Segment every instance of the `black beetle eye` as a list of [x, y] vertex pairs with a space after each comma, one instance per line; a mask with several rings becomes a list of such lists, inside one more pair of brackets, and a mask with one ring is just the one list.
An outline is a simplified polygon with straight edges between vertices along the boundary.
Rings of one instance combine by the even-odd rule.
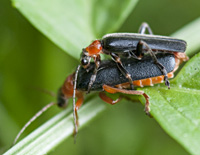
[[88, 60], [83, 58], [81, 61], [81, 63], [83, 66], [88, 65]]

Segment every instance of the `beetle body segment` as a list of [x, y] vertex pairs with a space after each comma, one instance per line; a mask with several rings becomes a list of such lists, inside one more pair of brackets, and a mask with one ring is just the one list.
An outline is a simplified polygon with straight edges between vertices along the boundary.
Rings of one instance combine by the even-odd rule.
[[99, 55], [102, 50], [102, 46], [100, 40], [96, 40], [94, 41], [87, 47], [84, 49], [88, 52], [84, 54], [88, 55], [86, 56], [91, 56], [91, 57], [95, 55]]
[[[150, 56], [146, 56], [141, 59], [142, 60], [130, 59], [122, 59], [122, 63], [123, 63], [125, 68], [130, 74], [133, 81], [135, 81], [143, 79], [147, 79], [153, 77], [162, 76], [162, 72], [160, 70], [153, 62], [153, 61]], [[111, 61], [107, 60], [109, 61], [102, 61], [102, 62], [98, 70], [96, 79], [91, 88], [91, 90], [97, 91], [98, 90], [102, 90], [103, 83], [104, 84], [112, 86], [113, 86], [128, 82], [128, 79], [124, 77], [117, 67], [116, 66], [115, 62]], [[80, 90], [87, 91], [88, 85], [90, 78], [92, 75], [95, 64], [93, 63], [92, 62], [88, 72], [83, 68], [80, 69], [78, 78], [77, 83], [77, 89]], [[169, 73], [173, 71], [176, 65], [175, 58], [173, 54], [167, 53], [159, 53], [157, 56], [159, 62], [163, 64], [163, 65], [166, 69], [167, 73]]]
[[[140, 59], [146, 54], [144, 53], [151, 55], [153, 61], [161, 71], [165, 81], [165, 85], [170, 89], [170, 82], [168, 81], [167, 72], [165, 68], [162, 64], [158, 62], [156, 54], [159, 52], [172, 53], [177, 56], [181, 56], [181, 54], [175, 54], [178, 53], [182, 53], [185, 57], [187, 61], [187, 58], [184, 53], [186, 49], [186, 41], [170, 37], [162, 36], [158, 35], [154, 35], [151, 29], [147, 23], [143, 23], [139, 29], [139, 33], [114, 33], [105, 35], [101, 40], [97, 40], [93, 41], [90, 45], [82, 50], [81, 64], [88, 72], [88, 68], [90, 65], [90, 61], [92, 57], [96, 65], [94, 69], [93, 74], [88, 85], [88, 94], [93, 84], [96, 79], [97, 72], [101, 60], [100, 58], [100, 54], [106, 54], [111, 56], [112, 60], [116, 62], [116, 64], [121, 72], [129, 81], [131, 89], [134, 89], [133, 83], [133, 79], [131, 77], [130, 73], [126, 69], [121, 61], [121, 56], [128, 58]], [[144, 34], [147, 30], [149, 34]]]
[[[183, 40], [177, 39], [170, 37], [155, 35], [142, 34], [134, 33], [114, 33], [110, 34], [104, 35], [101, 41], [103, 49], [104, 52], [107, 53], [112, 52], [116, 53], [121, 54], [132, 51], [136, 51], [138, 43], [141, 40], [147, 43], [150, 48], [154, 51], [158, 51], [175, 52], [185, 52], [187, 43]], [[144, 48], [144, 50], [147, 50], [145, 47]]]

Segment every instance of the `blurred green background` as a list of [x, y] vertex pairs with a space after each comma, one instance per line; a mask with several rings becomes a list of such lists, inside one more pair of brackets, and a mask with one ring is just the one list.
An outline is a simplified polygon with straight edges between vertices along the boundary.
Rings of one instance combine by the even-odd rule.
[[[64, 80], [75, 68], [78, 63], [78, 61], [68, 55], [57, 47], [33, 27], [17, 10], [13, 8], [10, 1], [6, 0], [1, 0], [0, 5], [0, 96], [0, 154], [9, 148], [19, 130], [38, 110], [51, 101], [55, 101], [55, 97], [52, 97], [42, 92], [37, 90], [37, 88], [46, 89], [56, 93], [57, 89], [61, 86]], [[90, 123], [79, 132], [76, 145], [74, 145], [72, 137], [67, 140], [54, 151], [49, 154], [112, 154], [162, 154], [166, 155], [189, 154], [181, 146], [163, 131], [154, 119], [147, 117], [143, 111], [143, 106], [140, 104], [134, 104], [128, 101], [124, 101], [114, 106], [107, 105], [108, 109]], [[169, 35], [193, 20], [200, 16], [200, 1], [196, 0], [161, 0], [140, 0], [136, 7], [118, 32], [137, 32], [140, 25], [144, 21], [148, 22], [155, 34]], [[27, 129], [23, 136], [25, 136], [29, 133], [61, 110], [55, 107], [48, 111]], [[99, 104], [107, 104], [103, 102]]]

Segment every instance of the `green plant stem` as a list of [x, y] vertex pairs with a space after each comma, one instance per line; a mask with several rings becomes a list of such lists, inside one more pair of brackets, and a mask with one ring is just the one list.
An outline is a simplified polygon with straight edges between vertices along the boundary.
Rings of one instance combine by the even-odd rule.
[[[17, 155], [40, 154], [46, 154], [49, 152], [65, 140], [67, 137], [72, 136], [73, 131], [74, 127], [73, 122], [73, 118], [72, 114], [71, 109], [68, 109], [63, 111], [54, 117], [37, 129], [22, 140], [5, 153], [3, 154], [6, 155], [13, 155], [13, 154]], [[98, 98], [93, 98], [79, 110], [79, 125], [80, 123], [79, 129], [96, 116], [106, 108], [105, 104], [101, 103], [102, 101]]]

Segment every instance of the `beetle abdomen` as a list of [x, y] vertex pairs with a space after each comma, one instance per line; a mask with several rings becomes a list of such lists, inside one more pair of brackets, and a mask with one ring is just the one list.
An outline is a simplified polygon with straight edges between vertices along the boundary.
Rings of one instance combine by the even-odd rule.
[[[122, 64], [123, 62], [124, 67], [131, 75], [131, 77], [133, 81], [155, 77], [163, 75], [159, 68], [157, 66], [153, 61], [151, 57], [152, 56], [146, 56], [141, 59], [143, 60], [127, 59], [122, 59]], [[102, 61], [101, 65], [97, 73], [97, 76], [95, 81], [92, 86], [91, 90], [102, 90], [102, 86], [105, 84], [111, 86], [113, 86], [127, 82], [128, 82], [128, 79], [124, 77], [118, 68], [115, 62], [111, 60], [107, 60], [109, 61]], [[88, 87], [89, 81], [94, 69], [94, 63], [91, 63], [91, 67], [88, 73], [84, 68], [80, 69], [77, 81], [77, 89], [86, 91]], [[169, 53], [160, 53], [156, 55], [158, 59], [158, 60], [166, 69], [167, 73], [173, 71], [176, 65], [174, 55]]]

